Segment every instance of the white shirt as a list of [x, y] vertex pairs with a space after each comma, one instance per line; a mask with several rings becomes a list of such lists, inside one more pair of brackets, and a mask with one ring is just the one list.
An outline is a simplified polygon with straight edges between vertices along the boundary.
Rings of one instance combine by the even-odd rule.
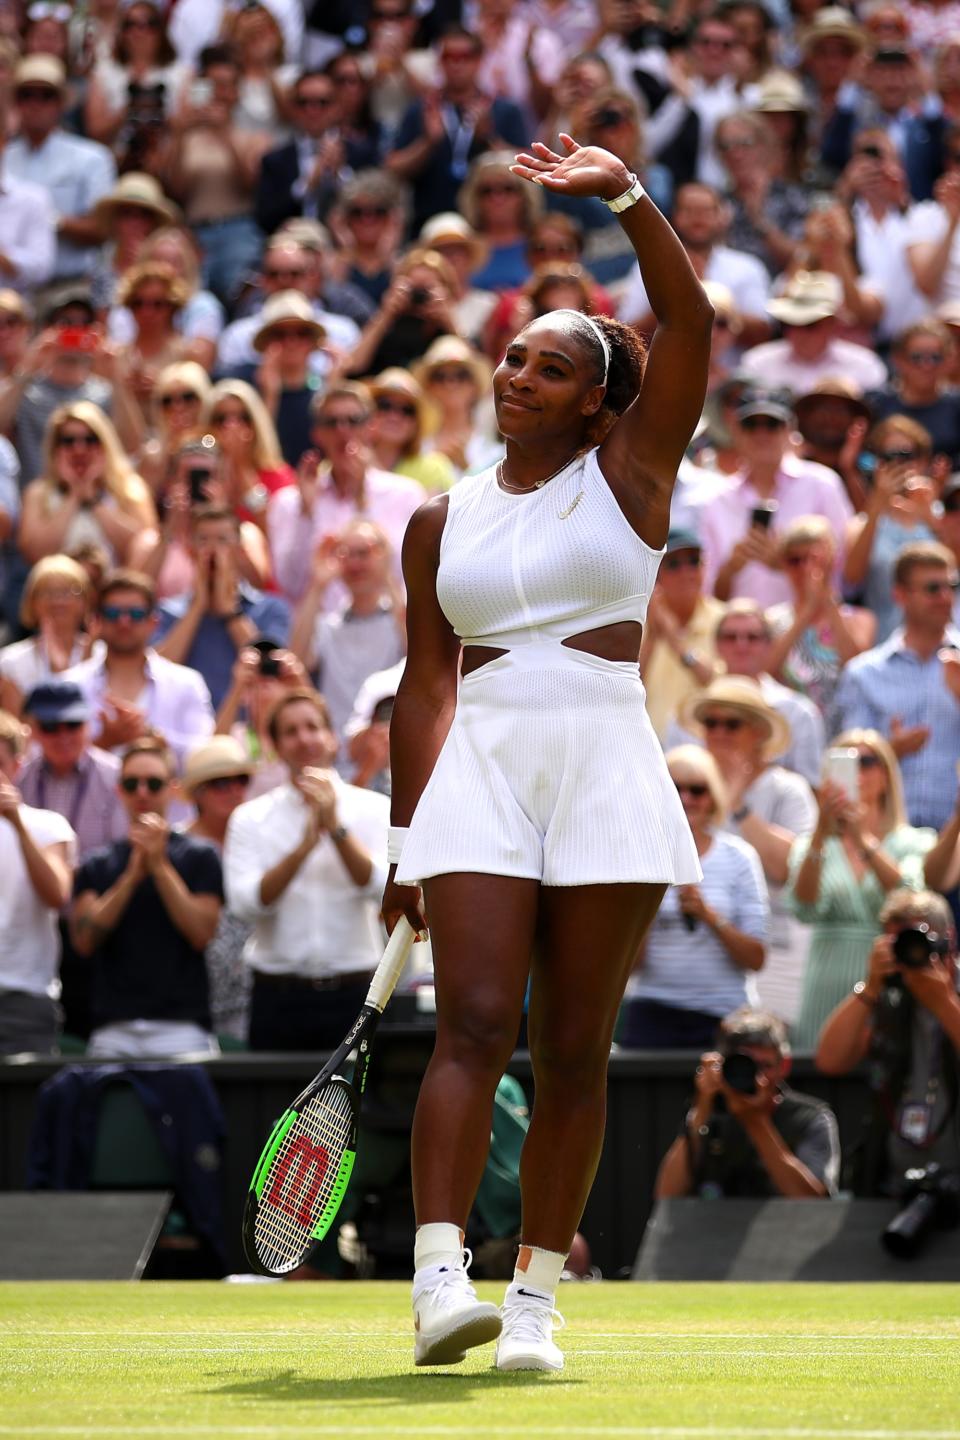
[[[184, 61], [195, 62], [204, 48], [215, 43], [220, 35], [224, 21], [235, 6], [227, 6], [223, 0], [177, 0], [168, 21], [168, 34], [179, 58]], [[304, 35], [304, 0], [263, 0], [264, 7], [272, 14], [282, 32], [284, 45], [284, 60], [289, 63], [298, 63], [301, 57]]]
[[227, 902], [232, 914], [253, 924], [253, 932], [245, 947], [244, 958], [251, 967], [264, 972], [319, 977], [375, 969], [383, 949], [378, 907], [387, 876], [386, 845], [390, 803], [384, 796], [346, 784], [330, 773], [337, 792], [337, 819], [368, 850], [373, 864], [368, 884], [359, 888], [351, 878], [331, 837], [323, 835], [280, 897], [269, 908], [260, 903], [261, 878], [292, 851], [304, 833], [308, 814], [306, 802], [290, 781], [238, 807], [231, 816], [226, 833], [223, 860]]
[[840, 339], [832, 339], [818, 360], [806, 362], [796, 357], [787, 339], [760, 344], [745, 352], [739, 366], [740, 372], [770, 387], [790, 389], [796, 395], [806, 395], [821, 380], [839, 376], [858, 385], [863, 392], [879, 388], [887, 381], [887, 368], [881, 359], [867, 347]]
[[907, 247], [911, 240], [914, 205], [903, 212], [890, 208], [878, 221], [864, 200], [857, 200], [851, 209], [856, 239], [856, 251], [861, 271], [861, 280], [883, 301], [884, 309], [879, 329], [882, 336], [891, 337], [930, 313], [931, 303], [917, 288], [907, 257]]
[[[0, 873], [4, 877], [0, 889], [0, 990], [15, 990], [39, 996], [48, 995], [55, 997], [58, 992], [57, 972], [59, 959], [58, 911], [44, 904], [31, 883], [18, 836], [8, 821], [0, 820]], [[69, 864], [75, 864], [75, 834], [66, 819], [53, 811], [22, 805], [20, 813], [27, 831], [38, 846], [45, 848], [54, 844], [67, 844]]]
[[56, 253], [56, 214], [47, 191], [39, 185], [18, 180], [8, 164], [4, 163], [0, 192], [0, 251], [16, 269], [14, 275], [4, 274], [2, 278], [4, 285], [19, 291], [27, 291], [46, 282], [53, 272]]
[[[53, 131], [41, 145], [34, 148], [22, 136], [10, 141], [4, 155], [4, 173], [23, 181], [37, 185], [47, 193], [57, 216], [72, 218], [87, 215], [101, 198], [111, 191], [116, 180], [116, 165], [110, 150], [99, 143], [72, 135], [58, 129]], [[89, 273], [97, 262], [98, 246], [79, 247], [60, 238], [57, 242], [54, 278], [61, 279]]]
[[[149, 648], [145, 655], [145, 678], [143, 688], [135, 703], [144, 713], [148, 726], [161, 734], [174, 752], [181, 766], [189, 749], [214, 731], [214, 714], [208, 687], [200, 674], [189, 667], [167, 660]], [[98, 717], [107, 706], [103, 696], [110, 690], [105, 654], [92, 657], [62, 674], [61, 679], [73, 681], [81, 687], [95, 717], [92, 724], [92, 738], [95, 743], [102, 727]], [[126, 746], [120, 746], [114, 753], [119, 753]]]
[[[770, 293], [770, 278], [765, 267], [756, 256], [722, 245], [716, 245], [712, 249], [704, 270], [704, 279], [725, 285], [732, 292], [738, 314], [767, 320], [766, 306]], [[628, 280], [618, 312], [618, 318], [628, 324], [634, 324], [651, 314], [651, 307], [639, 270], [639, 266], [635, 264]]]
[[[0, 650], [0, 675], [14, 683], [24, 698], [37, 685], [56, 676], [51, 668], [42, 636], [37, 635], [32, 637], [3, 646]], [[79, 637], [74, 643], [71, 653], [70, 666], [74, 667], [82, 663], [84, 658], [82, 642]], [[104, 650], [102, 642], [96, 642], [98, 654]]]
[[[922, 201], [913, 207], [909, 214], [906, 239], [908, 256], [914, 246], [922, 245], [926, 246], [938, 244], [947, 232], [949, 222], [945, 209], [936, 200]], [[945, 301], [960, 299], [960, 227], [954, 234], [939, 290], [935, 296], [928, 298], [928, 310]]]

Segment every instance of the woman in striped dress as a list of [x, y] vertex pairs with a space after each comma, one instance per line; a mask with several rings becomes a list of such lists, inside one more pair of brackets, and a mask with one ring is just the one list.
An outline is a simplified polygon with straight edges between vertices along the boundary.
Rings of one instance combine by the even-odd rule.
[[931, 828], [916, 828], [907, 823], [899, 766], [889, 743], [875, 730], [855, 730], [838, 735], [833, 744], [859, 751], [859, 803], [851, 802], [843, 789], [826, 780], [819, 791], [819, 819], [812, 835], [798, 837], [791, 848], [787, 892], [795, 914], [813, 928], [798, 1018], [790, 1034], [795, 1050], [815, 1049], [820, 1031], [829, 1014], [863, 975], [872, 943], [880, 930], [878, 915], [888, 892], [903, 886], [919, 889], [941, 883], [937, 853], [925, 877], [925, 861], [939, 841]]

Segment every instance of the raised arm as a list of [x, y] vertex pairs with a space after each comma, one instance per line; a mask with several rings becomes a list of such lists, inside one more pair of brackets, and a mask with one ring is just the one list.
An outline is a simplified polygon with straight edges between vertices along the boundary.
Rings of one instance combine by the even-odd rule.
[[[655, 549], [664, 544], [669, 526], [669, 510], [677, 469], [702, 412], [708, 375], [713, 309], [675, 231], [646, 194], [634, 204], [618, 213], [618, 219], [635, 250], [650, 305], [657, 320], [639, 396], [620, 417], [600, 447], [600, 466], [619, 499], [632, 500], [640, 519], [638, 534]], [[580, 147], [569, 135], [561, 134], [564, 157], [538, 143], [517, 157], [514, 172], [557, 193], [611, 201], [629, 190], [635, 178], [619, 158], [598, 147]]]

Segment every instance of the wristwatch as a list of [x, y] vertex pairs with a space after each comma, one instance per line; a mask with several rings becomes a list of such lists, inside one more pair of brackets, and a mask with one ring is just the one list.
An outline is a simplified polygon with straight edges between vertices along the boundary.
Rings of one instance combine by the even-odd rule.
[[871, 996], [867, 993], [867, 982], [861, 979], [852, 986], [852, 994], [868, 1008], [874, 1008], [877, 1002], [875, 998]]
[[348, 833], [347, 828], [343, 825], [339, 823], [330, 833], [331, 840], [336, 844], [341, 844], [347, 837]]
[[751, 813], [750, 806], [745, 804], [731, 814], [731, 819], [738, 824], [742, 823]]

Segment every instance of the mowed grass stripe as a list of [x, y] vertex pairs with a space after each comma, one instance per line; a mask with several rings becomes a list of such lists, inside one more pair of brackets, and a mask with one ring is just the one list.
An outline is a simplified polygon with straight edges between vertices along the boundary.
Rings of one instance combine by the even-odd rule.
[[[491, 1367], [493, 1347], [473, 1352], [464, 1365], [445, 1371], [415, 1371], [411, 1364], [406, 1284], [260, 1285], [0, 1285], [1, 1435], [84, 1437], [134, 1436], [250, 1436], [263, 1440], [338, 1434], [392, 1436], [631, 1436], [688, 1440], [960, 1440], [960, 1356], [954, 1342], [960, 1338], [960, 1292], [951, 1286], [573, 1285], [561, 1289], [567, 1368], [562, 1376], [498, 1375]], [[484, 1286], [483, 1294], [496, 1298], [501, 1287]]]

